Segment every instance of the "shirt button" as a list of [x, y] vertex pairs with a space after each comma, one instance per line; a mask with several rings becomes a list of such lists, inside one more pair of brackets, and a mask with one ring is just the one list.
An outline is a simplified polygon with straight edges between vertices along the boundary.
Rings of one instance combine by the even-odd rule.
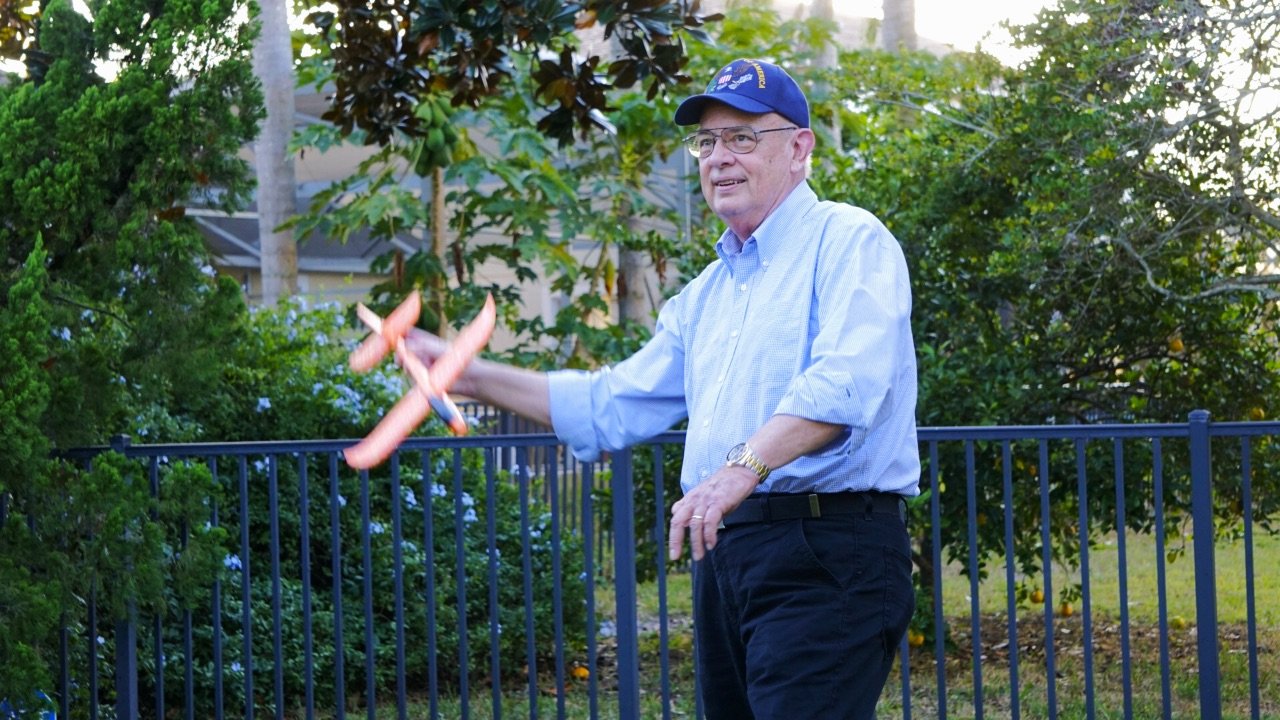
[[699, 474], [700, 478], [705, 478], [709, 476], [709, 471], [705, 469], [702, 469]]
[[769, 266], [769, 261], [765, 260], [763, 261], [762, 262], [762, 266], [766, 268], [770, 267]]
[[730, 336], [735, 338], [739, 336], [739, 331], [737, 330], [732, 330], [730, 334]]
[[701, 425], [704, 427], [709, 427], [710, 423], [710, 420], [704, 420], [703, 424]]
[[747, 289], [747, 284], [743, 283], [739, 285], [739, 290], [745, 292]]

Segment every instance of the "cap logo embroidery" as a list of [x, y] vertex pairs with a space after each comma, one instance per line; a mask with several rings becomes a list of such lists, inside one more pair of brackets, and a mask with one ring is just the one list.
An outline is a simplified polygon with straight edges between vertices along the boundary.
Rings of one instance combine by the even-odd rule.
[[[729, 88], [736, 91], [741, 85], [751, 80], [754, 76], [754, 74], [749, 72], [747, 74], [740, 76], [729, 83]], [[759, 87], [763, 87], [763, 82], [761, 82]]]

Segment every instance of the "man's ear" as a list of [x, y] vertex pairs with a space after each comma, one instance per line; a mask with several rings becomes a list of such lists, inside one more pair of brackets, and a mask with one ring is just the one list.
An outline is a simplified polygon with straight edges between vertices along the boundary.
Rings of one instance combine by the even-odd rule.
[[793, 139], [793, 157], [792, 161], [801, 167], [806, 167], [815, 148], [816, 144], [816, 137], [812, 130], [808, 128], [800, 128], [795, 133]]

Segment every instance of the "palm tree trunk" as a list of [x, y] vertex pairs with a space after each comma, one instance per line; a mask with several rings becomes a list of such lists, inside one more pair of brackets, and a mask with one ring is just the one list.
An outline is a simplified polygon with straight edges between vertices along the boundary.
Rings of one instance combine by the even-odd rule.
[[285, 0], [261, 0], [262, 29], [254, 53], [255, 70], [263, 86], [267, 114], [256, 145], [257, 196], [260, 246], [260, 268], [262, 279], [262, 303], [269, 305], [298, 292], [297, 245], [291, 230], [279, 230], [280, 226], [296, 212], [296, 183], [293, 159], [287, 148], [292, 135], [295, 111], [292, 47]]

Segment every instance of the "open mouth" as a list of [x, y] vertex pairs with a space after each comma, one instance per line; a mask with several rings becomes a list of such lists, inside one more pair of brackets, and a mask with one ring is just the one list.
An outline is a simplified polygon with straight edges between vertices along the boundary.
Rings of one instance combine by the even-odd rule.
[[734, 186], [746, 182], [742, 180], [724, 180], [722, 181], [718, 181], [714, 183], [715, 187], [721, 188]]

